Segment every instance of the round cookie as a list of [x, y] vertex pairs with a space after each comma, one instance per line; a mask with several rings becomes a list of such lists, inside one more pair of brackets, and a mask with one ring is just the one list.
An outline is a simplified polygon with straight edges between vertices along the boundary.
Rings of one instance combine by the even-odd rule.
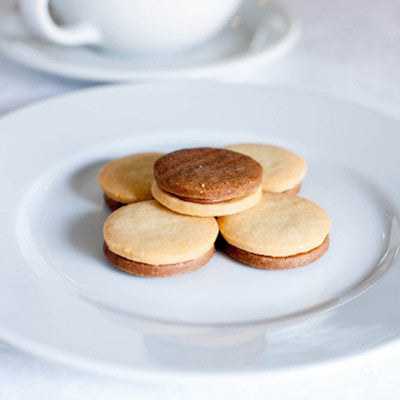
[[167, 154], [157, 160], [154, 166], [154, 173], [155, 183], [152, 188], [152, 194], [159, 202], [177, 212], [190, 215], [203, 216], [228, 215], [252, 207], [260, 198], [260, 193], [262, 177], [262, 169], [261, 165], [248, 156], [225, 149], [209, 148], [195, 148], [193, 149], [184, 149]]
[[266, 192], [284, 192], [292, 194], [297, 194], [301, 186], [301, 182], [305, 177], [307, 170], [307, 165], [304, 159], [297, 155], [289, 151], [277, 146], [262, 144], [239, 144], [228, 146], [225, 148], [245, 154], [253, 158], [262, 165], [263, 169], [262, 189]]
[[255, 207], [238, 214], [217, 218], [221, 234], [227, 243], [224, 247], [227, 254], [240, 261], [259, 268], [276, 269], [286, 269], [306, 265], [322, 256], [327, 249], [329, 244], [328, 237], [331, 226], [331, 222], [327, 214], [321, 207], [310, 201], [293, 195], [281, 193], [263, 193], [262, 198]]
[[155, 161], [164, 153], [138, 153], [114, 160], [106, 164], [101, 170], [98, 176], [99, 183], [104, 193], [104, 198], [107, 205], [113, 210], [127, 204], [152, 199], [151, 190], [151, 186], [153, 179], [153, 168]]
[[104, 253], [111, 263], [118, 268], [130, 273], [142, 276], [172, 276], [192, 271], [201, 267], [207, 263], [214, 253], [214, 243], [218, 234], [218, 224], [214, 218], [197, 218], [174, 213], [153, 200], [130, 204], [115, 211], [107, 218], [103, 228], [104, 240]]

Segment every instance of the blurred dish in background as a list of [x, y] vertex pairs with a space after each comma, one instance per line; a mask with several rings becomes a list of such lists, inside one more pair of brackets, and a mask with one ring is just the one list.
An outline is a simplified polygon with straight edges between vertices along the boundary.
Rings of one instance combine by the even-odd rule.
[[68, 48], [43, 42], [32, 37], [26, 30], [17, 10], [4, 7], [0, 17], [0, 51], [16, 61], [39, 70], [66, 77], [91, 81], [126, 81], [157, 80], [221, 76], [261, 66], [279, 57], [289, 50], [299, 36], [299, 25], [279, 4], [258, 0], [246, 0], [228, 26], [211, 40], [190, 50], [160, 55], [113, 55], [87, 47]]
[[[50, 0], [19, 0], [21, 15], [32, 33], [48, 42], [71, 47], [83, 45], [91, 45], [97, 48], [122, 53], [139, 53], [173, 51], [178, 51], [192, 47], [209, 39], [226, 26], [239, 7], [241, 0], [170, 0], [162, 2], [158, 0], [137, 0], [133, 1], [119, 0], [87, 0], [83, 3], [79, 0], [51, 0], [52, 14], [49, 7]], [[58, 25], [55, 21], [59, 21], [63, 24]], [[56, 16], [55, 20], [51, 17]]]

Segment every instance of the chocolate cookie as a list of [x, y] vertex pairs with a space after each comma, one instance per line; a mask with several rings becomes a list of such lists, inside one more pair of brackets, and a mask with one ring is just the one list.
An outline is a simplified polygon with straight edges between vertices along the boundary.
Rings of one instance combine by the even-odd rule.
[[331, 225], [330, 219], [324, 210], [313, 202], [290, 194], [264, 193], [261, 200], [255, 207], [237, 214], [218, 218], [220, 231], [227, 244], [223, 247], [227, 254], [234, 258], [257, 268], [274, 269], [287, 269], [306, 265], [322, 256], [328, 248], [329, 243], [328, 236]]
[[327, 236], [322, 244], [316, 248], [307, 252], [285, 257], [274, 257], [252, 253], [231, 245], [225, 241], [220, 247], [225, 253], [236, 260], [254, 267], [262, 269], [278, 270], [279, 269], [291, 269], [307, 265], [317, 260], [328, 250], [329, 244], [329, 236]]
[[179, 263], [171, 264], [155, 265], [137, 262], [118, 255], [110, 250], [106, 243], [104, 241], [103, 250], [104, 254], [111, 263], [119, 269], [130, 274], [145, 277], [165, 277], [178, 275], [192, 272], [197, 270], [204, 266], [212, 257], [215, 251], [214, 246], [205, 254], [195, 259]]
[[200, 268], [210, 260], [214, 252], [214, 243], [218, 234], [218, 224], [214, 218], [198, 218], [177, 214], [162, 206], [154, 200], [130, 204], [115, 211], [107, 218], [103, 228], [104, 238], [104, 253], [110, 262], [119, 269], [132, 274], [151, 277], [166, 277], [190, 272]]
[[287, 150], [277, 146], [262, 144], [240, 144], [236, 145], [230, 145], [225, 148], [248, 155], [261, 164], [263, 168], [262, 189], [267, 192], [283, 192], [293, 194], [297, 194], [301, 188], [301, 183], [305, 176], [307, 171], [307, 166], [305, 161], [299, 156]]
[[154, 173], [155, 183], [152, 187], [152, 193], [155, 199], [167, 207], [177, 212], [190, 215], [205, 216], [227, 215], [241, 211], [253, 206], [259, 201], [261, 193], [262, 171], [262, 166], [248, 156], [230, 150], [211, 148], [195, 148], [181, 150], [170, 153], [158, 159], [154, 166]]
[[101, 170], [98, 176], [99, 183], [104, 192], [104, 198], [106, 203], [110, 209], [114, 210], [124, 205], [140, 201], [152, 199], [151, 190], [151, 186], [153, 179], [153, 167], [156, 160], [164, 154], [161, 153], [138, 153], [114, 160], [105, 165]]

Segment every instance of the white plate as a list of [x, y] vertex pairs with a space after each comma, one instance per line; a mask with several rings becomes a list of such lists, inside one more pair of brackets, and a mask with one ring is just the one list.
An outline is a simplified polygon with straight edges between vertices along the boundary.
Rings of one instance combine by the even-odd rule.
[[246, 0], [228, 27], [212, 40], [192, 50], [169, 55], [151, 56], [138, 55], [130, 56], [120, 56], [104, 53], [88, 47], [74, 48], [61, 47], [33, 39], [26, 31], [16, 10], [4, 10], [0, 18], [0, 50], [16, 61], [39, 70], [66, 77], [91, 81], [117, 81], [195, 78], [214, 76], [221, 76], [248, 68], [255, 68], [270, 62], [289, 50], [299, 35], [299, 25], [283, 8], [269, 1]]
[[[2, 184], [0, 211], [1, 221], [0, 336], [26, 350], [50, 359], [121, 376], [133, 373], [137, 376], [163, 380], [186, 377], [207, 379], [253, 377], [301, 365], [329, 362], [336, 358], [357, 354], [397, 335], [400, 331], [399, 299], [400, 272], [398, 260], [394, 261], [399, 246], [400, 232], [397, 216], [400, 200], [398, 151], [400, 123], [357, 106], [288, 90], [239, 86], [202, 84], [118, 86], [87, 90], [32, 106], [0, 120], [1, 159], [0, 180]], [[327, 210], [333, 222], [330, 250], [319, 261], [307, 267], [288, 271], [266, 271], [249, 268], [218, 253], [208, 265], [194, 273], [173, 278], [147, 279], [128, 275], [110, 266], [102, 255], [102, 224], [108, 214], [97, 181], [98, 170], [107, 160], [133, 152], [148, 151], [167, 151], [183, 147], [205, 145], [219, 146], [243, 141], [272, 143], [289, 148], [307, 159], [310, 168], [300, 195], [315, 201]]]

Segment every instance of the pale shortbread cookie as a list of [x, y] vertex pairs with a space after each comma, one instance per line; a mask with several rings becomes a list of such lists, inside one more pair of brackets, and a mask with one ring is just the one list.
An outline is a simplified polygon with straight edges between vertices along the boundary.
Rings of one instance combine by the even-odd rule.
[[322, 244], [329, 233], [331, 226], [331, 222], [327, 214], [321, 207], [310, 201], [290, 194], [274, 193], [263, 193], [261, 201], [254, 207], [238, 214], [218, 218], [218, 222], [221, 233], [227, 242], [236, 247], [256, 254], [275, 257], [286, 257], [307, 252], [316, 248]]
[[218, 234], [218, 224], [214, 218], [198, 218], [177, 214], [165, 208], [154, 200], [150, 200], [131, 204], [120, 208], [112, 213], [107, 219], [103, 227], [104, 240], [108, 247], [113, 253], [131, 260], [143, 263], [157, 265], [178, 263], [196, 259], [209, 252], [213, 246]]
[[238, 199], [234, 199], [226, 202], [212, 203], [205, 204], [186, 201], [167, 193], [158, 187], [154, 180], [152, 187], [152, 194], [154, 198], [166, 207], [178, 213], [200, 217], [208, 217], [234, 214], [252, 207], [258, 203], [261, 198], [262, 191], [261, 186], [254, 192], [247, 196]]
[[101, 170], [98, 176], [99, 183], [102, 189], [107, 196], [115, 201], [126, 204], [146, 200], [152, 199], [151, 190], [151, 186], [153, 179], [153, 168], [155, 161], [164, 153], [138, 153], [114, 160], [106, 164]]
[[294, 188], [299, 185], [305, 176], [307, 171], [306, 161], [299, 156], [289, 151], [279, 147], [271, 145], [259, 144], [238, 144], [225, 147], [227, 149], [248, 155], [258, 162], [263, 168], [263, 176], [262, 185], [263, 191], [280, 193]]

